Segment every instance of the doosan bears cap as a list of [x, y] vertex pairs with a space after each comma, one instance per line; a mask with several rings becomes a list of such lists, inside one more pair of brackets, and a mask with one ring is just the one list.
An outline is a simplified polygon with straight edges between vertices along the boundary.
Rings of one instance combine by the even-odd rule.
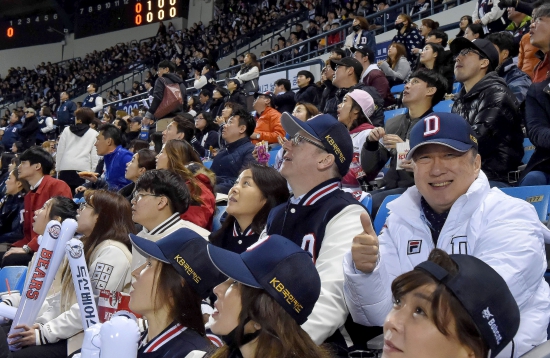
[[281, 305], [299, 325], [303, 324], [307, 319], [320, 295], [321, 283], [319, 275], [312, 260], [311, 254], [284, 237], [277, 235], [271, 235], [249, 247], [244, 253], [238, 254], [212, 245], [208, 245], [208, 253], [213, 264], [225, 275], [245, 285], [259, 289], [263, 289]]

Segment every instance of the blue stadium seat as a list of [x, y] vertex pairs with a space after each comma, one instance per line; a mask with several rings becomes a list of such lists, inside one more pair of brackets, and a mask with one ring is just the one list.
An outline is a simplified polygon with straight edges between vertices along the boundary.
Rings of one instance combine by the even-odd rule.
[[385, 223], [387, 217], [389, 213], [389, 210], [387, 209], [387, 205], [392, 201], [396, 199], [401, 195], [397, 194], [395, 195], [390, 195], [385, 198], [380, 207], [377, 214], [376, 215], [373, 225], [376, 233], [379, 234], [383, 227]]
[[392, 87], [391, 88], [390, 90], [392, 94], [396, 94], [400, 93], [404, 91], [404, 84], [399, 84], [401, 85], [396, 85]]
[[276, 157], [279, 150], [280, 149], [275, 149], [277, 150], [273, 150], [269, 151], [270, 157], [269, 156], [268, 166], [273, 167], [275, 164]]
[[390, 119], [398, 115], [407, 113], [408, 109], [406, 108], [398, 108], [400, 109], [389, 110], [384, 112], [384, 124]]
[[20, 293], [24, 288], [25, 280], [27, 272], [27, 266], [7, 266], [0, 270], [0, 293], [8, 292], [8, 288], [6, 282], [6, 278], [9, 283], [10, 290], [19, 290]]
[[207, 160], [209, 161], [204, 161], [203, 164], [206, 168], [210, 169], [213, 161], [211, 160]]
[[366, 208], [368, 212], [372, 214], [372, 197], [369, 193], [361, 202], [362, 205]]
[[433, 107], [434, 112], [439, 112], [450, 113], [454, 102], [451, 100], [445, 100], [447, 101], [442, 101], [435, 106]]
[[212, 232], [214, 232], [220, 229], [221, 228], [221, 224], [220, 220], [223, 214], [226, 212], [227, 206], [217, 206], [216, 208], [216, 212], [213, 219], [213, 227]]
[[389, 169], [390, 168], [390, 164], [391, 160], [390, 158], [388, 161], [381, 170], [381, 172], [385, 175]]
[[462, 84], [458, 82], [455, 82], [453, 85], [452, 95], [453, 94], [457, 94], [462, 88]]
[[535, 147], [528, 138], [524, 138], [523, 144], [524, 150], [524, 155], [522, 159], [522, 163], [525, 164], [527, 164], [535, 150]]
[[515, 187], [501, 188], [500, 190], [506, 194], [511, 196], [517, 198], [524, 200], [530, 203], [534, 206], [541, 221], [546, 222], [548, 218], [549, 210], [550, 189], [550, 185], [545, 185], [543, 186], [535, 186]]

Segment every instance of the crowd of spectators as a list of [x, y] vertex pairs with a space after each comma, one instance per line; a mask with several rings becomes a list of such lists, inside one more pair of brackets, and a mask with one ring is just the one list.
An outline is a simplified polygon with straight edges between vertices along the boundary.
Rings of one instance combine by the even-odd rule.
[[[550, 3], [544, 0], [534, 4], [515, 3], [508, 11], [480, 0], [473, 14], [460, 17], [460, 34], [451, 40], [435, 20], [424, 18], [416, 25], [410, 16], [429, 10], [426, 1], [418, 0], [409, 13], [397, 13], [393, 22], [397, 31], [383, 60], [375, 60], [377, 22], [369, 25], [365, 17], [388, 4], [356, 0], [329, 6], [325, 14], [317, 14], [320, 3], [284, 1], [286, 12], [303, 6], [311, 11], [308, 29], [298, 24], [287, 38], [279, 37], [277, 51], [349, 22], [350, 32], [333, 43], [316, 42], [315, 52], [325, 48], [329, 54], [319, 78], [305, 68], [296, 73], [296, 92], [288, 78], [274, 80], [273, 91], [258, 91], [262, 68], [253, 52], [243, 56], [241, 67], [221, 85], [215, 81], [217, 49], [252, 29], [284, 8], [265, 0], [252, 12], [245, 1], [230, 1], [208, 27], [197, 24], [181, 32], [162, 26], [148, 51], [157, 63], [144, 84], [135, 82], [130, 93], [112, 93], [112, 100], [147, 91], [149, 99], [131, 113], [104, 106], [93, 77], [84, 82], [89, 95], [79, 104], [72, 103], [65, 88], [58, 88], [60, 103], [43, 102], [15, 109], [3, 125], [2, 173], [4, 199], [0, 204], [0, 238], [12, 245], [2, 258], [2, 266], [26, 265], [38, 248], [37, 236], [44, 232], [39, 220], [70, 217], [55, 210], [67, 198], [84, 199], [77, 221], [91, 273], [96, 270], [96, 249], [106, 239], [93, 228], [98, 219], [107, 227], [119, 225], [122, 238], [139, 231], [139, 235], [108, 244], [120, 248], [116, 291], [127, 291], [134, 281], [130, 309], [151, 321], [139, 349], [146, 350], [165, 337], [163, 331], [185, 325], [189, 335], [167, 340], [164, 350], [178, 344], [178, 357], [196, 349], [208, 351], [205, 335], [226, 345], [206, 357], [292, 357], [302, 348], [304, 357], [347, 357], [353, 349], [369, 353], [365, 342], [384, 332], [386, 352], [414, 352], [409, 356], [457, 356], [457, 351], [473, 357], [516, 357], [545, 342], [550, 321], [550, 288], [544, 277], [547, 263], [544, 245], [550, 242], [550, 232], [529, 202], [510, 197], [499, 187], [550, 185], [550, 74]], [[37, 324], [12, 337], [22, 346], [21, 354], [64, 356], [72, 346], [67, 337], [83, 330], [76, 319], [68, 323], [66, 317], [77, 313], [52, 301], [50, 311], [60, 313], [56, 319], [37, 318]], [[170, 308], [160, 320], [156, 299], [143, 294], [158, 279], [172, 281], [157, 287], [196, 304]], [[178, 255], [203, 276], [199, 282], [181, 285], [188, 277], [168, 255]], [[168, 102], [167, 88], [179, 87], [183, 101], [160, 115], [158, 109]], [[526, 137], [536, 149], [530, 160], [522, 164]], [[184, 79], [193, 78], [195, 93], [187, 97]], [[378, 212], [389, 195], [400, 195], [387, 205], [390, 214]], [[214, 219], [222, 201], [227, 211], [221, 223]], [[60, 293], [62, 300], [72, 300], [66, 284]], [[191, 255], [182, 243], [197, 240]], [[229, 35], [216, 45], [210, 40], [218, 34]], [[402, 93], [391, 94], [391, 86], [403, 84]], [[386, 118], [385, 111], [402, 108], [399, 114]], [[292, 269], [280, 268], [295, 254]], [[450, 111], [434, 110], [444, 100]], [[108, 197], [115, 210], [100, 206]], [[275, 161], [265, 153], [277, 147]], [[311, 55], [298, 47], [296, 57]], [[290, 339], [281, 327], [296, 333]], [[219, 271], [231, 278], [223, 283]], [[10, 304], [17, 306], [19, 301], [9, 296]], [[301, 309], [286, 307], [290, 300]], [[385, 225], [375, 225], [384, 214]]]

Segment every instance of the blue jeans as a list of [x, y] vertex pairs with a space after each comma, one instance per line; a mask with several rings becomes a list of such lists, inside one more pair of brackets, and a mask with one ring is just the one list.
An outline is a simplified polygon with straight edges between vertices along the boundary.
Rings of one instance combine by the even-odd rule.
[[520, 183], [519, 186], [529, 186], [546, 185], [550, 184], [550, 174], [540, 171], [531, 171], [526, 175]]

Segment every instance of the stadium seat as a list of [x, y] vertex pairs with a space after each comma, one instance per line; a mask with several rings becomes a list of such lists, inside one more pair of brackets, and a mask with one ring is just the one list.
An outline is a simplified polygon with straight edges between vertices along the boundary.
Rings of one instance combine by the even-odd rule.
[[550, 341], [546, 341], [546, 342], [534, 348], [530, 351], [519, 357], [522, 358], [550, 358]]
[[372, 197], [369, 193], [361, 202], [362, 205], [366, 208], [369, 213], [372, 213]]
[[451, 100], [445, 100], [447, 101], [442, 101], [435, 106], [433, 107], [434, 112], [439, 112], [450, 113], [454, 102]]
[[524, 138], [523, 144], [524, 150], [524, 155], [522, 159], [522, 163], [527, 164], [535, 150], [535, 147], [528, 138]]
[[280, 149], [275, 149], [277, 150], [273, 150], [269, 151], [269, 155], [270, 155], [268, 162], [268, 166], [273, 167], [275, 164], [276, 157], [279, 150]]
[[400, 109], [389, 110], [384, 112], [384, 124], [390, 119], [398, 115], [407, 113], [408, 109], [406, 108], [398, 108]]
[[399, 84], [401, 85], [396, 85], [392, 87], [391, 88], [390, 90], [392, 94], [396, 94], [400, 93], [404, 91], [404, 84]]
[[392, 201], [396, 199], [401, 195], [397, 194], [395, 195], [390, 195], [385, 198], [380, 207], [374, 221], [374, 228], [376, 233], [379, 234], [383, 227], [385, 223], [387, 217], [389, 213], [389, 210], [387, 209], [387, 205]]
[[204, 161], [203, 164], [207, 169], [210, 169], [213, 161], [211, 160], [207, 160], [209, 161]]
[[227, 206], [217, 206], [216, 208], [216, 212], [213, 219], [213, 225], [212, 232], [214, 232], [220, 229], [221, 227], [221, 222], [220, 222], [222, 215], [226, 212]]
[[532, 204], [535, 208], [539, 217], [542, 222], [546, 222], [548, 219], [549, 210], [550, 185], [546, 185], [544, 186], [533, 186], [515, 187], [501, 188], [500, 190], [506, 194], [511, 196], [517, 198], [524, 200]]
[[[5, 293], [9, 291], [18, 290], [20, 293], [24, 288], [25, 280], [27, 272], [27, 266], [6, 266], [0, 270], [0, 293]], [[9, 283], [9, 290], [5, 280]]]
[[390, 168], [390, 164], [391, 160], [390, 158], [388, 161], [381, 170], [381, 172], [385, 175], [389, 169]]
[[458, 82], [455, 82], [453, 85], [452, 95], [453, 94], [457, 94], [462, 88], [462, 84]]

